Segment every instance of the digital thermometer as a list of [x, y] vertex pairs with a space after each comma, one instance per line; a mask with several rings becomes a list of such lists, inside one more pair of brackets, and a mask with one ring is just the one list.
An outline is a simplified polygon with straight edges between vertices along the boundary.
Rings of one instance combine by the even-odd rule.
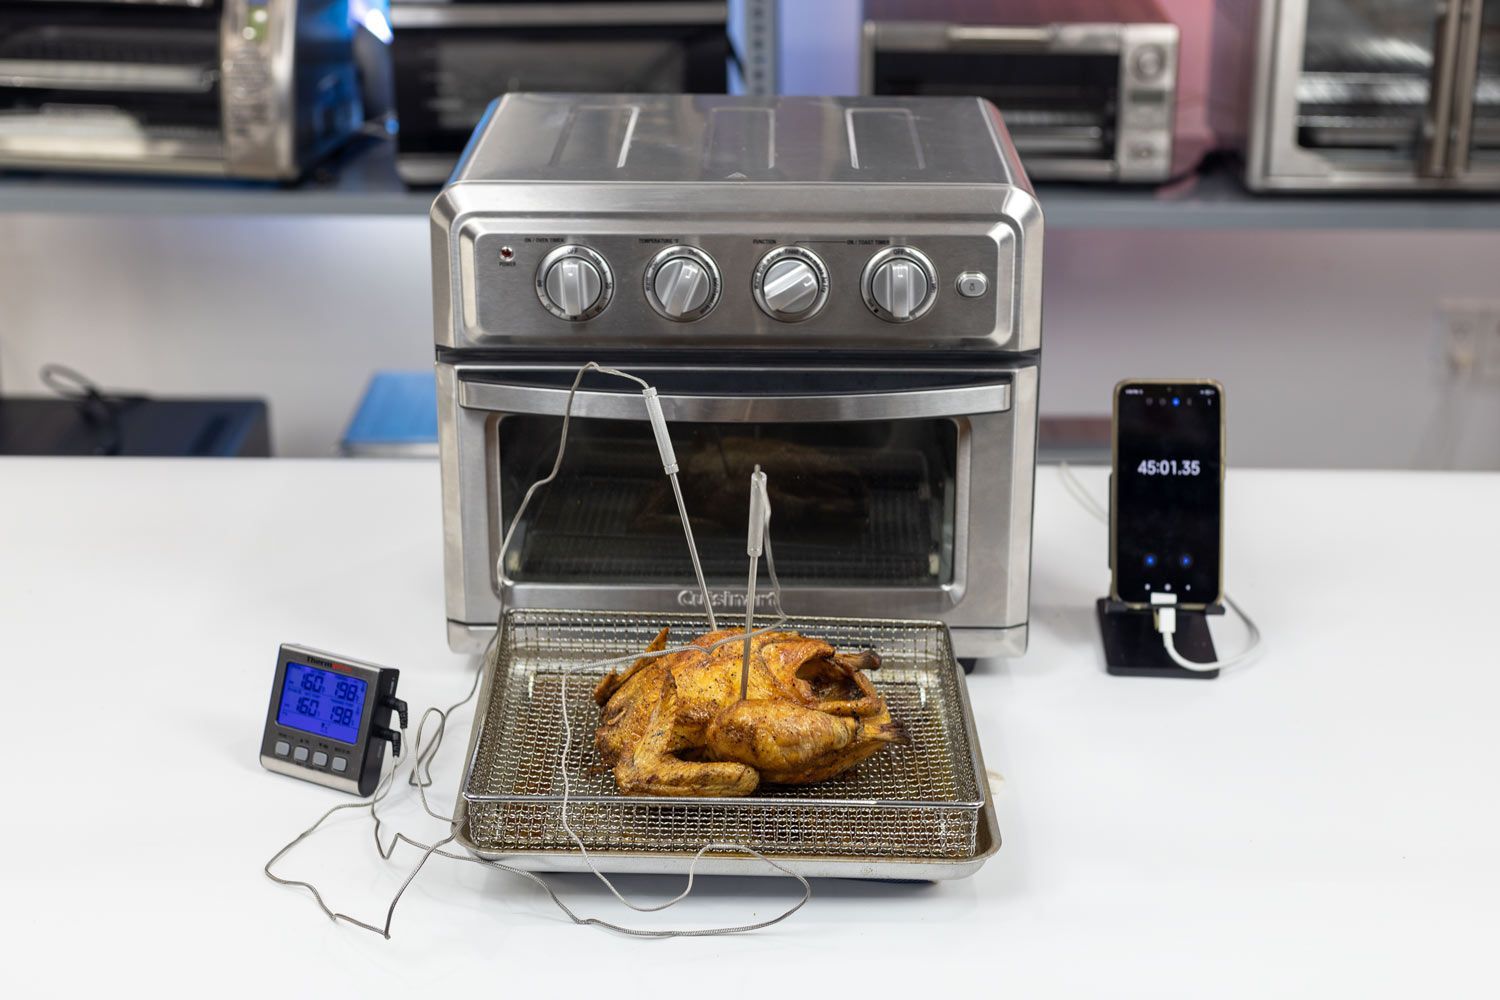
[[407, 726], [407, 704], [395, 696], [400, 671], [286, 643], [280, 647], [260, 753], [261, 762], [268, 770], [368, 797], [379, 783], [386, 741], [397, 758], [401, 752], [401, 734], [389, 728], [391, 712], [398, 713], [402, 730]]

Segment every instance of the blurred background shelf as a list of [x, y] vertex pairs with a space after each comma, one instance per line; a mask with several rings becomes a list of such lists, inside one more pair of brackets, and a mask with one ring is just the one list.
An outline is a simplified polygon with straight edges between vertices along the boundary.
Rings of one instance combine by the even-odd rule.
[[1259, 195], [1250, 193], [1242, 184], [1239, 164], [1222, 161], [1187, 179], [1161, 188], [1055, 184], [1037, 185], [1049, 229], [1099, 230], [1104, 229], [1208, 230], [1217, 229], [1283, 230], [1340, 230], [1393, 229], [1410, 230], [1493, 229], [1500, 226], [1500, 197], [1357, 195]]
[[[1500, 196], [1452, 197], [1253, 195], [1244, 189], [1235, 165], [1224, 161], [1189, 179], [1163, 188], [1050, 183], [1037, 186], [1050, 230], [1079, 230], [1343, 230], [1347, 229], [1488, 230], [1500, 228]], [[0, 212], [148, 215], [299, 215], [426, 216], [436, 191], [408, 188], [396, 177], [392, 143], [366, 139], [341, 157], [321, 167], [297, 186], [169, 178], [108, 178], [16, 173], [0, 174]]]
[[428, 213], [435, 191], [407, 189], [396, 175], [394, 142], [367, 137], [352, 144], [344, 153], [313, 169], [306, 178], [294, 185], [209, 179], [187, 179], [172, 177], [113, 177], [11, 172], [0, 172], [0, 212], [53, 213], [113, 215], [307, 215], [420, 216]]

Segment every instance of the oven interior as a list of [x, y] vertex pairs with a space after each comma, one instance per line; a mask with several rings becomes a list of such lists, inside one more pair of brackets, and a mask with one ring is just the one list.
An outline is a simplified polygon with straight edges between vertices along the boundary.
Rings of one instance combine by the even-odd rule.
[[1116, 54], [1011, 52], [941, 52], [877, 50], [874, 55], [874, 93], [887, 95], [980, 96], [992, 101], [1000, 110], [1020, 154], [1065, 159], [1108, 160], [1114, 158], [1119, 96], [1119, 58]]
[[[679, 477], [707, 580], [714, 586], [744, 584], [749, 480], [757, 464], [768, 474], [772, 510], [771, 537], [778, 575], [787, 585], [857, 587], [939, 587], [952, 581], [960, 428], [951, 418], [805, 424], [672, 422], [671, 435], [681, 470]], [[692, 570], [676, 506], [647, 422], [575, 418], [571, 425], [565, 463], [558, 478], [532, 501], [506, 557], [506, 578], [518, 583], [611, 584], [667, 584], [692, 581]], [[561, 417], [508, 415], [495, 418], [491, 431], [501, 503], [492, 537], [502, 536], [525, 490], [552, 468], [561, 429]]]
[[71, 148], [126, 148], [149, 140], [172, 142], [185, 152], [214, 157], [220, 150], [219, 5], [197, 6], [82, 3], [0, 3], [0, 147], [28, 148], [39, 143], [65, 143]]

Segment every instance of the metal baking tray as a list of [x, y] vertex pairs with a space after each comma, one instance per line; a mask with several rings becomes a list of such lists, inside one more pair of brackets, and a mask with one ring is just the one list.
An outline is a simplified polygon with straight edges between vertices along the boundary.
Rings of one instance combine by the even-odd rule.
[[[745, 798], [624, 797], [597, 757], [592, 738], [599, 711], [590, 694], [599, 672], [576, 669], [567, 674], [567, 696], [575, 739], [566, 764], [570, 779], [569, 822], [602, 872], [683, 874], [703, 843], [728, 841], [752, 847], [806, 876], [938, 880], [971, 876], [1001, 844], [962, 672], [954, 658], [947, 628], [938, 622], [793, 617], [784, 627], [825, 639], [842, 650], [874, 648], [884, 661], [871, 677], [913, 739], [909, 746], [893, 746], [836, 779], [805, 787], [766, 787]], [[455, 812], [459, 843], [476, 855], [539, 871], [585, 871], [588, 867], [561, 827], [561, 678], [578, 663], [642, 651], [662, 626], [671, 626], [674, 645], [706, 631], [702, 615], [520, 610], [502, 616], [499, 639], [486, 660], [462, 787]], [[696, 867], [703, 874], [767, 875], [776, 871], [748, 854], [707, 854]]]

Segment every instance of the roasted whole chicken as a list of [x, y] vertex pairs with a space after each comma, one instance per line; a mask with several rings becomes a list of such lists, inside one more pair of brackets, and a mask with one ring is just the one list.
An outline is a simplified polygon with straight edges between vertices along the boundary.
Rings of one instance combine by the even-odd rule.
[[[909, 741], [864, 671], [879, 667], [879, 658], [871, 651], [843, 655], [824, 641], [791, 632], [769, 632], [752, 638], [747, 698], [740, 700], [743, 640], [731, 641], [710, 652], [687, 651], [639, 660], [621, 673], [610, 672], [594, 689], [595, 701], [604, 708], [594, 743], [605, 763], [613, 768], [616, 785], [623, 794], [675, 796], [746, 796], [762, 783], [805, 784], [826, 780], [847, 770], [891, 744]], [[740, 630], [722, 630], [697, 637], [691, 644], [704, 650], [722, 639], [745, 634]], [[662, 629], [646, 652], [666, 649], [669, 629]]]

